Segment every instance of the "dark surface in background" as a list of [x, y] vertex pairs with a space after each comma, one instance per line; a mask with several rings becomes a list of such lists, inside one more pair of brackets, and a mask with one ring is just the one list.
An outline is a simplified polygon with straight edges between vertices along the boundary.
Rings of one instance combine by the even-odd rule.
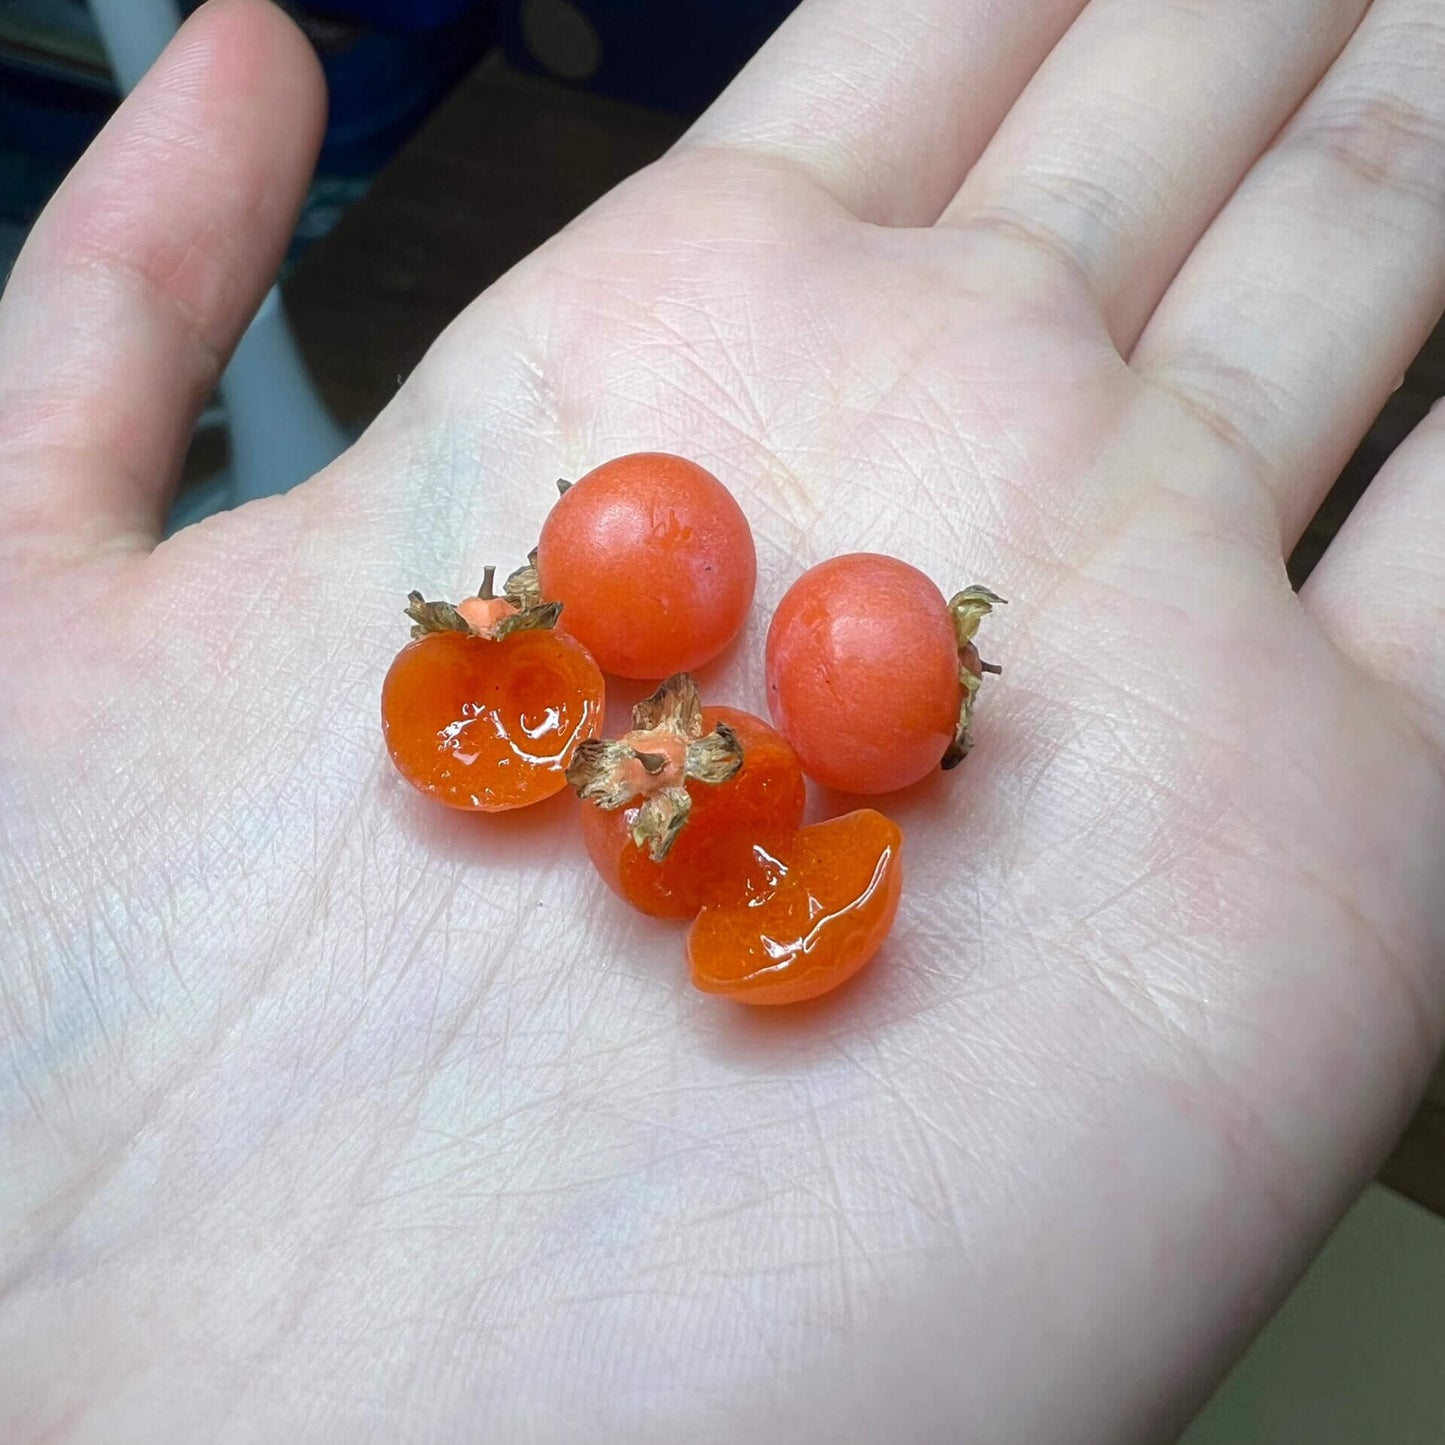
[[366, 199], [349, 212], [288, 281], [285, 291], [289, 311], [324, 400], [344, 424], [365, 424], [385, 404], [443, 328], [488, 285], [619, 181], [660, 155], [685, 128], [682, 120], [512, 73], [494, 56], [477, 68], [376, 181]]
[[523, 72], [552, 75], [581, 83], [595, 93], [682, 115], [699, 114], [796, 6], [795, 0], [612, 0], [498, 0], [497, 13], [500, 36], [510, 65]]
[[[476, 69], [378, 180], [371, 192], [307, 258], [285, 288], [291, 315], [323, 395], [341, 421], [363, 425], [386, 403], [444, 326], [493, 280], [616, 183], [660, 154], [684, 129], [681, 120], [509, 72], [493, 58]], [[1444, 329], [1434, 336], [1348, 466], [1295, 554], [1290, 570], [1298, 582], [1313, 565], [1377, 467], [1445, 389]], [[1445, 1081], [1443, 1074], [1381, 1176], [1384, 1181], [1445, 1215]]]

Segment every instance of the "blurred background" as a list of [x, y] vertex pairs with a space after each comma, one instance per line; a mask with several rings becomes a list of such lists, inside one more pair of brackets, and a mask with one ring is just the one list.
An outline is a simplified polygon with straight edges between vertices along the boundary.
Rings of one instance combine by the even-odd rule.
[[[317, 49], [329, 89], [329, 122], [318, 166], [282, 275], [286, 320], [278, 297], [265, 306], [200, 427], [171, 523], [175, 526], [302, 479], [326, 463], [381, 407], [447, 321], [494, 278], [623, 176], [657, 156], [720, 90], [797, 2], [792, 0], [310, 0], [283, 4]], [[196, 0], [0, 0], [0, 276], [6, 273], [40, 207]]]
[[[440, 330], [483, 288], [613, 185], [663, 152], [786, 16], [797, 0], [319, 0], [285, 5], [316, 47], [330, 88], [330, 119], [321, 158], [280, 282], [196, 431], [172, 526], [299, 480], [327, 461], [385, 405]], [[1188, 1445], [1306, 1442], [1310, 1445], [1445, 1445], [1445, 1072], [1400, 1145], [1300, 1289], [1187, 1435]], [[193, 0], [0, 0], [0, 277], [6, 276], [34, 217]], [[1296, 583], [1304, 578], [1382, 460], [1445, 389], [1445, 335], [1437, 331], [1349, 465], [1290, 563]]]

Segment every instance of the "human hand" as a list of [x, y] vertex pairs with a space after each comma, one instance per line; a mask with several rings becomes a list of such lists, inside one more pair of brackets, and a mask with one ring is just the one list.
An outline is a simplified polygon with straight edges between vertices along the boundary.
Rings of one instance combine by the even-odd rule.
[[[319, 83], [302, 41], [257, 0], [204, 9], [80, 166], [37, 229], [0, 310], [1, 938], [1, 1415], [6, 1439], [946, 1440], [1120, 1442], [1179, 1424], [1387, 1148], [1445, 1035], [1442, 745], [1445, 427], [1437, 413], [1388, 465], [1299, 598], [1282, 559], [1445, 301], [1445, 28], [1421, 0], [1363, 2], [1096, 0], [1043, 64], [1080, 0], [808, 3], [685, 141], [514, 271], [461, 316], [362, 440], [305, 487], [154, 542], [192, 417], [278, 259], [320, 126]], [[766, 617], [799, 570], [840, 550], [896, 552], [948, 587], [982, 579], [1012, 600], [988, 640], [1006, 675], [987, 689], [965, 767], [884, 805], [906, 828], [907, 894], [888, 950], [852, 987], [816, 1005], [759, 1016], [689, 991], [677, 932], [627, 914], [591, 877], [561, 800], [510, 818], [453, 816], [408, 791], [382, 752], [376, 702], [408, 587], [452, 593], [531, 544], [555, 477], [646, 446], [686, 452], [739, 494], [759, 540], [760, 594], [744, 643], [703, 679], [710, 696], [758, 709]]]

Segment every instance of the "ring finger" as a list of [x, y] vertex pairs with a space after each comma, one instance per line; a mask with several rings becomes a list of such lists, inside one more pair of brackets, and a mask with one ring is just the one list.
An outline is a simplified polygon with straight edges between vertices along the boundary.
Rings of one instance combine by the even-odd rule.
[[1139, 372], [1164, 384], [1245, 455], [1278, 509], [1286, 551], [1427, 335], [1445, 300], [1445, 26], [1437, 0], [1377, 0], [1347, 48], [1206, 234], [1153, 316], [1131, 359]]
[[1337, 54], [1365, 8], [1366, 0], [1214, 0], [1206, 5], [1175, 0], [1094, 0], [1037, 73], [942, 217], [941, 225], [1002, 230], [1050, 256], [1076, 278], [1098, 303], [1117, 346], [1126, 353], [1186, 255], [1241, 177]]

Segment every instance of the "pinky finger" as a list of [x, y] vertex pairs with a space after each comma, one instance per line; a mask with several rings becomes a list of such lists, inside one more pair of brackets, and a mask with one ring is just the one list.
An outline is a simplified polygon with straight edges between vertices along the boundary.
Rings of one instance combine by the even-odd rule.
[[1367, 672], [1390, 684], [1405, 698], [1423, 732], [1445, 749], [1445, 403], [1439, 403], [1386, 463], [1307, 582], [1301, 595], [1305, 606], [1337, 646]]

